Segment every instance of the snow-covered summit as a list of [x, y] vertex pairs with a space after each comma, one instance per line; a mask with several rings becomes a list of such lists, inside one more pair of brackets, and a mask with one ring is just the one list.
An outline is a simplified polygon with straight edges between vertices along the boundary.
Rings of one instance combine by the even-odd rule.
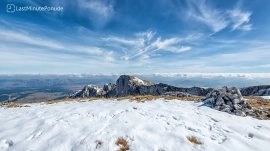
[[138, 77], [132, 76], [131, 77], [130, 82], [136, 85], [141, 85], [148, 86], [156, 84], [154, 83], [153, 82], [140, 79]]
[[[269, 134], [270, 126], [270, 121], [263, 120], [259, 120], [249, 117], [241, 117], [217, 111], [202, 105], [202, 102], [186, 102], [177, 100], [173, 101], [160, 99], [153, 101], [147, 101], [143, 103], [132, 102], [128, 100], [121, 101], [109, 100], [101, 100], [86, 102], [65, 102], [54, 104], [30, 104], [31, 107], [17, 108], [0, 108], [0, 150], [5, 151], [9, 150], [14, 151], [36, 151], [57, 151], [62, 150], [83, 151], [94, 150], [113, 151], [117, 150], [122, 146], [115, 144], [119, 138], [126, 140], [130, 150], [151, 150], [156, 151], [160, 150], [171, 151], [178, 151], [179, 149], [187, 151], [207, 151], [226, 150], [230, 151], [249, 150], [266, 150], [269, 146], [270, 138]], [[201, 144], [194, 144], [190, 142], [188, 138], [196, 138]]]

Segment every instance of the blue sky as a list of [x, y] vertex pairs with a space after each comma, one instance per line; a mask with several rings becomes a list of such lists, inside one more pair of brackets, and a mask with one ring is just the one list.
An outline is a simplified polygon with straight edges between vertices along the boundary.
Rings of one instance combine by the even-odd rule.
[[[122, 73], [143, 73], [147, 74], [156, 73], [252, 73], [270, 72], [270, 0], [264, 0], [161, 0], [61, 0], [1, 0], [0, 5], [1, 9], [0, 16], [0, 74], [55, 74], [76, 73], [99, 74]], [[6, 13], [6, 4], [14, 4], [18, 6], [61, 6], [65, 9], [61, 12], [24, 12]]]

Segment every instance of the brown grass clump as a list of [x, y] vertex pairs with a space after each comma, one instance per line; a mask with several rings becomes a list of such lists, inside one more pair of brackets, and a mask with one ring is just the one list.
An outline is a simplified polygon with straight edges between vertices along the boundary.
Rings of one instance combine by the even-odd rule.
[[197, 96], [184, 97], [170, 96], [164, 96], [146, 95], [133, 95], [135, 96], [129, 95], [131, 96], [117, 97], [108, 98], [100, 97], [96, 97], [84, 98], [80, 98], [72, 99], [68, 98], [60, 100], [52, 100], [47, 102], [47, 104], [53, 104], [61, 102], [69, 102], [74, 101], [81, 102], [85, 102], [99, 100], [116, 100], [118, 101], [127, 100], [140, 102], [151, 101], [162, 98], [168, 100], [172, 100], [189, 101], [199, 101], [204, 98], [200, 96]]
[[0, 105], [1, 107], [14, 108], [21, 107], [19, 108], [24, 107], [31, 107], [29, 105], [25, 105], [21, 103], [9, 102], [7, 103], [3, 103]]
[[55, 101], [48, 101], [47, 104], [54, 104], [58, 102]]
[[70, 98], [63, 98], [65, 99], [55, 100], [49, 100], [45, 103], [50, 104], [54, 104], [62, 102], [74, 102], [75, 101], [82, 102], [89, 101], [87, 100], [83, 100], [83, 98], [74, 99]]
[[258, 108], [263, 109], [270, 109], [270, 100], [265, 99], [261, 97], [251, 96], [246, 96], [248, 97], [244, 97], [247, 101], [253, 108], [257, 108], [258, 110]]
[[65, 98], [64, 99], [54, 100], [49, 100], [45, 103], [49, 104], [53, 104], [63, 102], [69, 102], [80, 101], [80, 99], [79, 99]]
[[[85, 102], [99, 100], [116, 100], [118, 101], [127, 100], [140, 102], [151, 101], [162, 98], [168, 100], [168, 101], [171, 100], [190, 101], [199, 101], [203, 99], [203, 97], [199, 96], [182, 97], [172, 96], [166, 95], [168, 96], [164, 96], [146, 95], [134, 95], [136, 96], [129, 95], [131, 96], [119, 97], [115, 97], [109, 98], [99, 97], [81, 98], [67, 98], [56, 100], [49, 100], [43, 103], [50, 104], [54, 104], [62, 102]], [[31, 107], [27, 105], [22, 105], [25, 103], [20, 103], [11, 102], [7, 103], [4, 103], [0, 104], [0, 107]]]
[[[139, 95], [135, 96], [131, 96], [119, 97], [115, 99], [119, 101], [123, 100], [127, 100], [128, 99], [129, 100], [141, 102], [147, 101], [151, 101], [158, 98], [156, 97], [158, 96], [148, 95]], [[109, 97], [108, 99], [110, 99]]]
[[184, 97], [170, 96], [165, 96], [162, 98], [169, 100], [173, 100], [173, 99], [185, 101], [199, 101], [203, 99], [205, 97], [199, 96], [194, 96]]
[[115, 144], [119, 146], [119, 148], [120, 146], [119, 151], [125, 151], [129, 150], [130, 147], [127, 141], [122, 137], [118, 138]]
[[[171, 96], [163, 96], [147, 95], [139, 95], [135, 96], [130, 96], [115, 98], [119, 101], [124, 100], [128, 100], [126, 99], [139, 102], [151, 101], [162, 98], [168, 100], [173, 100], [190, 101], [198, 101], [202, 99], [204, 97], [198, 96], [183, 97]], [[110, 99], [109, 97], [108, 99]]]
[[202, 143], [197, 137], [193, 136], [187, 136], [187, 139], [193, 144], [197, 145], [201, 145]]

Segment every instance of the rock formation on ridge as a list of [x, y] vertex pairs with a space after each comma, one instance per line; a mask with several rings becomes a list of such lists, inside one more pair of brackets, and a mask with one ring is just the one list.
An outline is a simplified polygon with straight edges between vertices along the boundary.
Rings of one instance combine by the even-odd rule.
[[126, 75], [122, 75], [117, 79], [116, 84], [107, 84], [102, 87], [104, 88], [101, 88], [97, 86], [90, 85], [86, 86], [81, 90], [75, 93], [70, 96], [72, 98], [77, 98], [82, 97], [80, 98], [95, 97], [118, 97], [132, 95], [171, 95], [180, 97], [187, 96], [195, 95], [198, 96], [204, 96], [213, 90], [213, 89], [210, 88], [206, 89], [198, 87], [186, 88], [177, 87], [161, 83], [157, 84], [154, 83], [149, 81], [139, 79], [138, 77]]
[[262, 85], [258, 86], [254, 86], [246, 87], [241, 89], [241, 93], [245, 96], [270, 96], [270, 85]]

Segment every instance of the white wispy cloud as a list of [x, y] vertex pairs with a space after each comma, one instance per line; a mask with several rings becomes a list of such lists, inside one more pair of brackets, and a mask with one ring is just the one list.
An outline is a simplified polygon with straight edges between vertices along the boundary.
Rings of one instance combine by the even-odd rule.
[[239, 9], [236, 9], [228, 11], [229, 16], [232, 22], [232, 30], [241, 30], [248, 31], [252, 30], [252, 24], [250, 22], [250, 18], [252, 14], [252, 13], [247, 11], [243, 11]]
[[43, 36], [33, 35], [25, 31], [12, 31], [5, 29], [0, 29], [0, 35], [1, 37], [5, 37], [5, 39], [1, 39], [0, 42], [4, 42], [13, 44], [14, 46], [17, 45], [19, 50], [22, 44], [24, 48], [25, 47], [27, 47], [24, 45], [28, 45], [36, 47], [41, 47], [42, 49], [46, 49], [52, 51], [56, 53], [83, 53], [91, 55], [102, 56], [107, 51], [102, 48], [101, 48], [94, 46], [89, 45], [73, 44], [68, 43], [59, 41]]
[[[178, 64], [178, 68], [184, 67], [182, 68], [187, 72], [229, 72], [227, 71], [234, 72], [256, 72], [261, 71], [266, 72], [270, 72], [270, 69], [268, 68], [269, 64], [268, 58], [270, 57], [270, 45], [266, 42], [263, 43], [265, 44], [259, 43], [261, 44], [250, 42], [248, 42], [245, 44], [248, 48], [244, 47], [240, 48], [240, 50], [233, 52], [225, 52], [225, 51], [215, 54], [210, 54], [203, 56], [195, 56], [194, 58], [190, 58], [182, 60], [177, 60], [172, 63], [170, 62], [164, 63], [166, 67], [167, 66], [171, 66], [174, 64]], [[212, 47], [212, 49], [217, 49], [216, 47]], [[177, 71], [177, 69], [174, 70]]]
[[108, 51], [110, 52], [105, 53], [104, 57], [104, 61], [107, 62], [112, 62], [116, 61], [115, 57], [114, 56], [114, 52], [112, 51]]
[[105, 54], [104, 50], [102, 48], [91, 46], [85, 46], [73, 45], [68, 47], [70, 48], [68, 49], [73, 49], [71, 50], [78, 53], [80, 52], [92, 55], [96, 55], [99, 56]]
[[114, 42], [125, 45], [135, 45], [137, 44], [139, 45], [144, 41], [140, 39], [128, 39], [115, 36], [110, 36], [102, 39], [105, 41], [110, 42]]
[[206, 3], [208, 2], [204, 0], [199, 1], [195, 0], [187, 0], [188, 7], [187, 14], [192, 18], [198, 21], [203, 23], [209, 27], [210, 27], [213, 32], [218, 32], [227, 27], [228, 26], [228, 22], [224, 13], [221, 11], [212, 7], [211, 7], [210, 3]]
[[174, 53], [180, 53], [191, 50], [191, 47], [190, 46], [186, 46], [180, 45], [180, 44], [183, 39], [177, 38], [171, 38], [162, 40], [160, 37], [155, 40], [157, 41], [155, 41], [150, 45], [154, 52], [155, 51], [159, 50], [166, 51]]
[[180, 53], [184, 52], [189, 51], [193, 48], [189, 46], [181, 46], [179, 47], [167, 47], [169, 48], [165, 50], [167, 51], [170, 51], [176, 53]]
[[77, 0], [78, 8], [77, 8], [80, 15], [84, 16], [82, 17], [88, 16], [88, 19], [92, 21], [96, 26], [103, 26], [112, 18], [114, 14], [113, 1], [109, 1], [91, 0]]
[[216, 55], [215, 58], [217, 60], [223, 60], [223, 62], [244, 62], [264, 62], [264, 61], [268, 62], [268, 58], [270, 57], [270, 51], [269, 53], [270, 47], [270, 45], [266, 43], [262, 44], [252, 44], [252, 42], [249, 43], [251, 44], [246, 44], [250, 46], [249, 48], [242, 48], [242, 50], [237, 52], [224, 53]]
[[126, 60], [133, 60], [135, 59], [140, 60], [144, 60], [151, 59], [151, 56], [155, 56], [155, 54], [160, 52], [177, 53], [182, 53], [186, 51], [192, 50], [191, 46], [186, 46], [181, 43], [184, 41], [192, 41], [199, 38], [198, 35], [190, 35], [186, 37], [182, 38], [179, 37], [163, 38], [160, 36], [158, 36], [156, 32], [151, 31], [148, 31], [144, 32], [135, 33], [133, 37], [128, 38], [120, 37], [114, 37], [102, 38], [108, 43], [119, 43], [123, 48], [123, 44], [127, 46], [125, 47], [124, 52], [124, 56], [121, 57], [121, 59]]
[[235, 9], [229, 10], [223, 10], [213, 7], [210, 1], [203, 0], [199, 1], [195, 0], [187, 0], [187, 2], [188, 6], [186, 11], [188, 16], [193, 19], [202, 23], [209, 27], [214, 33], [218, 32], [226, 28], [231, 27], [232, 31], [239, 30], [245, 31], [249, 31], [253, 29], [252, 25], [250, 22], [250, 18], [252, 14], [252, 12], [248, 11], [243, 11], [239, 5], [237, 5]]
[[0, 48], [1, 55], [0, 56], [0, 73], [18, 73], [22, 74], [27, 73], [32, 73], [36, 74], [41, 73], [55, 73], [59, 74], [72, 73], [108, 73], [108, 68], [115, 68], [115, 64], [107, 61], [104, 57], [98, 59], [83, 59], [76, 55], [72, 55], [64, 54], [58, 55], [49, 52], [45, 53], [40, 53], [40, 50], [35, 50], [27, 48], [23, 48], [19, 50], [15, 47], [14, 49], [9, 47], [8, 51], [1, 51], [2, 49]]
[[[108, 73], [108, 69], [116, 67], [115, 60], [113, 52], [107, 52], [100, 55], [84, 53], [88, 50], [83, 51], [83, 56], [75, 50], [74, 53], [71, 54], [65, 51], [60, 53], [60, 52], [49, 51], [47, 48], [33, 48], [29, 46], [3, 45], [0, 41], [0, 73], [9, 73], [10, 71], [14, 73], [36, 73], [34, 74], [41, 73], [86, 73], [84, 72], [91, 73]], [[84, 47], [79, 49], [85, 49]]]
[[53, 41], [49, 39], [46, 39], [38, 37], [31, 36], [29, 33], [25, 32], [21, 32], [11, 31], [0, 29], [0, 35], [1, 37], [5, 37], [6, 38], [1, 40], [12, 42], [21, 43], [22, 43], [34, 45], [39, 46], [45, 47], [58, 49], [62, 49], [64, 48], [60, 43]]
[[181, 40], [178, 38], [172, 38], [161, 40], [160, 36], [159, 38], [155, 39], [157, 40], [153, 42], [152, 45], [152, 46], [157, 48], [158, 49], [165, 49], [173, 45], [174, 45], [178, 44]]
[[[5, 38], [0, 39], [0, 68], [1, 68], [0, 72], [4, 73], [14, 69], [14, 71], [12, 72], [21, 73], [29, 72], [34, 73], [72, 73], [86, 71], [93, 72], [97, 71], [104, 72], [110, 68], [115, 67], [116, 57], [115, 53], [113, 51], [92, 45], [92, 43], [86, 44], [80, 43], [80, 41], [68, 41], [64, 38], [58, 37], [48, 37], [44, 35], [40, 34], [33, 34], [23, 30], [9, 30], [5, 28], [0, 28], [0, 36]], [[100, 66], [103, 67], [101, 70]]]
[[135, 33], [136, 36], [140, 38], [143, 38], [145, 40], [143, 41], [147, 41], [146, 42], [151, 40], [156, 34], [156, 32], [150, 31], [144, 31], [146, 32], [141, 32]]

